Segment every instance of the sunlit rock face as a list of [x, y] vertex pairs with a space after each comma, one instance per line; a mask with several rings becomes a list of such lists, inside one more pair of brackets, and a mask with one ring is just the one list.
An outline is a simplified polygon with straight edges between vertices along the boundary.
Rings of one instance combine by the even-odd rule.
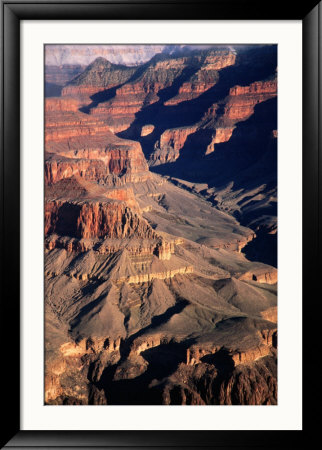
[[104, 58], [97, 58], [80, 74], [69, 82], [62, 90], [62, 96], [71, 96], [79, 98], [84, 104], [86, 100], [90, 102], [90, 97], [94, 95], [99, 96], [100, 91], [102, 97], [107, 94], [108, 91], [113, 88], [121, 85], [128, 81], [136, 72], [136, 68], [132, 68], [122, 65], [113, 64]]
[[276, 152], [278, 135], [276, 114], [277, 84], [276, 46], [97, 45], [46, 46], [45, 126], [44, 153], [45, 342], [46, 367], [45, 380], [45, 404], [73, 405], [148, 404], [181, 405], [277, 405], [277, 286], [276, 251], [277, 219], [276, 215], [277, 185]]
[[197, 97], [215, 85], [219, 78], [219, 71], [224, 68], [235, 64], [236, 58], [236, 53], [229, 51], [215, 51], [209, 50], [204, 56], [204, 57], [200, 63], [200, 68], [192, 74], [190, 78], [181, 85], [177, 95], [165, 102], [165, 105], [175, 105], [184, 101], [191, 100]]

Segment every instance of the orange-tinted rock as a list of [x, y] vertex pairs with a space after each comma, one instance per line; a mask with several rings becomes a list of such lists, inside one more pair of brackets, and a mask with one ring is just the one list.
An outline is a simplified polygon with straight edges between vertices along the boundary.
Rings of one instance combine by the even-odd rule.
[[270, 308], [269, 308], [266, 310], [261, 312], [261, 316], [266, 320], [270, 321], [274, 323], [277, 323], [277, 308], [278, 307], [274, 306]]
[[141, 134], [142, 137], [148, 135], [152, 133], [155, 127], [153, 126], [155, 125], [146, 125], [142, 127]]
[[176, 160], [180, 155], [180, 150], [184, 145], [188, 136], [196, 131], [197, 125], [192, 127], [186, 127], [169, 129], [164, 131], [161, 136], [159, 141], [156, 142], [154, 151], [150, 157], [150, 161], [154, 163], [161, 164], [168, 162], [172, 162]]
[[[158, 140], [150, 162], [175, 161], [184, 147], [184, 162], [188, 160], [190, 151], [194, 151], [192, 164], [201, 157], [212, 172], [211, 163], [220, 152], [204, 159], [205, 154], [216, 150], [216, 145], [230, 140], [236, 123], [254, 112], [254, 105], [275, 95], [263, 82], [241, 88], [237, 86], [226, 96], [232, 79], [238, 80], [238, 66], [222, 72], [230, 75], [221, 94], [216, 89], [191, 104], [200, 107], [200, 121], [196, 124], [182, 113], [176, 125], [175, 111], [187, 111], [189, 100], [197, 97], [218, 82], [218, 71], [236, 62], [234, 52], [216, 54], [180, 51], [180, 57], [157, 57], [124, 82], [120, 73], [130, 73], [99, 60], [75, 82], [70, 83], [61, 100], [53, 99], [46, 106], [45, 179], [46, 183], [45, 232], [46, 345], [49, 356], [65, 362], [62, 367], [47, 365], [45, 385], [47, 404], [94, 404], [119, 403], [136, 404], [150, 400], [166, 404], [276, 404], [276, 329], [274, 324], [276, 317], [275, 286], [259, 287], [258, 282], [275, 283], [276, 270], [266, 265], [250, 261], [237, 253], [254, 235], [252, 230], [237, 231], [242, 228], [223, 211], [223, 226], [200, 196], [195, 207], [193, 197], [183, 196], [157, 175], [150, 176], [140, 144], [116, 137], [113, 132], [124, 130], [135, 121], [127, 136], [148, 136], [141, 141], [146, 151], [154, 138]], [[178, 173], [171, 180], [201, 195], [206, 190], [215, 195], [212, 186], [206, 182], [194, 183]], [[171, 96], [166, 105], [187, 101], [187, 105], [168, 109], [161, 102]], [[163, 368], [173, 361], [175, 368], [169, 377], [163, 375]], [[78, 110], [85, 100], [92, 103], [86, 115]], [[103, 95], [89, 97], [113, 87], [106, 95], [110, 100], [102, 103]], [[124, 394], [121, 380], [133, 380]], [[167, 110], [172, 111], [174, 120], [162, 119]], [[147, 109], [153, 113], [144, 115], [144, 108], [160, 101], [156, 107]], [[139, 206], [152, 214], [146, 214], [149, 222], [142, 218]], [[167, 233], [183, 235], [186, 240], [174, 239]], [[218, 289], [226, 280], [230, 280], [225, 291]], [[162, 374], [150, 383], [150, 373]], [[272, 125], [266, 133], [275, 138]], [[81, 101], [70, 102], [68, 93]], [[207, 235], [199, 237], [199, 229], [207, 231]], [[191, 241], [184, 228], [191, 229]], [[236, 281], [242, 275], [247, 282]], [[230, 147], [222, 145], [223, 154]], [[228, 153], [228, 162], [234, 158]]]
[[277, 91], [277, 81], [275, 78], [274, 80], [254, 82], [248, 86], [236, 86], [230, 89], [229, 95], [232, 96], [246, 95], [265, 94], [271, 94], [276, 95]]
[[119, 132], [128, 128], [135, 118], [135, 114], [144, 106], [151, 105], [159, 100], [158, 92], [163, 89], [170, 86], [177, 77], [179, 77], [190, 59], [186, 57], [168, 58], [157, 56], [151, 60], [146, 69], [138, 78], [126, 83], [116, 90], [116, 95], [110, 100], [100, 104], [92, 110], [90, 114], [106, 117], [109, 125], [113, 132]]
[[277, 283], [277, 269], [271, 267], [269, 272], [267, 269], [257, 269], [245, 273], [238, 278], [241, 280], [251, 280], [256, 281], [260, 283], [273, 284]]
[[124, 83], [136, 72], [137, 68], [113, 64], [104, 58], [98, 57], [79, 75], [69, 82], [69, 84], [63, 88], [62, 93], [63, 96], [72, 96], [83, 100], [96, 93], [115, 87]]
[[196, 130], [196, 126], [192, 127], [188, 127], [171, 129], [164, 131], [160, 138], [160, 148], [164, 147], [165, 146], [171, 146], [177, 151], [181, 149], [186, 141], [187, 137]]
[[211, 142], [207, 147], [205, 155], [212, 153], [215, 149], [215, 144], [226, 142], [230, 139], [234, 129], [234, 127], [229, 127], [227, 128], [216, 128], [215, 134], [211, 141]]
[[150, 238], [154, 237], [155, 233], [146, 221], [131, 211], [131, 209], [121, 203], [113, 202], [113, 201], [104, 203], [100, 202], [54, 201], [48, 201], [45, 205], [45, 234], [58, 233], [56, 234], [70, 236], [82, 239], [97, 237], [98, 238], [108, 237], [115, 238], [123, 238], [135, 235], [139, 237]]
[[103, 91], [107, 89], [105, 87], [93, 86], [80, 86], [66, 85], [62, 90], [62, 96], [72, 97], [77, 98], [79, 102], [83, 105], [86, 105], [91, 103], [91, 96], [98, 93]]
[[62, 139], [60, 129], [54, 128], [59, 135], [59, 139], [56, 135], [56, 139], [48, 141], [46, 145], [48, 156], [45, 161], [45, 183], [55, 183], [61, 179], [77, 175], [86, 179], [107, 182], [106, 178], [112, 175], [124, 178], [123, 182], [126, 181], [137, 181], [149, 178], [148, 167], [139, 142], [126, 140], [119, 138], [107, 130], [103, 135], [102, 131], [92, 127], [88, 128], [89, 135], [82, 135], [81, 129], [76, 127], [74, 130], [75, 134], [69, 138]]
[[103, 161], [96, 160], [92, 160], [65, 158], [58, 158], [52, 157], [45, 160], [45, 183], [46, 185], [58, 182], [60, 180], [71, 177], [75, 175], [78, 175], [89, 180], [95, 180], [104, 179], [107, 175], [106, 167]]
[[215, 85], [219, 78], [218, 71], [225, 67], [235, 64], [236, 56], [235, 54], [228, 51], [216, 51], [214, 52], [209, 52], [203, 62], [200, 69], [190, 77], [189, 81], [183, 83], [180, 87], [177, 95], [166, 102], [165, 105], [175, 105], [184, 101], [190, 100], [197, 97]]
[[59, 112], [66, 111], [78, 111], [79, 107], [79, 102], [77, 99], [66, 97], [67, 98], [57, 97], [50, 97], [45, 100], [45, 113], [48, 113], [50, 111], [55, 111]]
[[175, 253], [174, 252], [174, 242], [167, 242], [163, 240], [158, 245], [156, 249], [156, 253], [160, 260], [170, 260], [171, 258], [171, 254]]
[[[59, 111], [55, 110], [50, 110], [46, 112], [45, 121], [45, 142], [56, 141], [62, 140], [76, 136], [91, 136], [98, 133], [104, 133], [111, 130], [104, 120], [98, 119], [86, 114], [73, 110], [63, 110]], [[68, 101], [65, 106], [72, 108], [73, 104], [72, 102], [70, 107]], [[61, 103], [64, 108], [65, 104], [62, 99]]]
[[139, 210], [138, 204], [137, 203], [132, 189], [130, 188], [117, 188], [115, 189], [108, 189], [106, 193], [106, 197], [112, 199], [118, 200], [125, 203], [127, 205], [131, 208], [135, 210]]
[[[155, 144], [155, 149], [150, 156], [151, 165], [162, 164], [175, 161], [180, 155], [180, 150], [184, 145], [188, 136], [197, 131], [201, 130], [199, 142], [202, 142], [201, 137], [211, 133], [208, 131], [214, 129], [215, 132], [205, 138], [207, 143], [203, 154], [207, 155], [215, 151], [215, 145], [229, 141], [238, 122], [248, 119], [254, 112], [254, 108], [258, 104], [276, 96], [277, 94], [277, 79], [256, 82], [246, 86], [236, 86], [230, 89], [229, 95], [223, 103], [223, 113], [218, 115], [218, 104], [214, 104], [208, 108], [201, 121], [194, 126], [170, 129], [163, 132], [159, 140]], [[176, 102], [181, 102], [180, 98], [175, 96]], [[230, 61], [229, 56], [228, 60], [233, 64], [234, 58]]]
[[241, 352], [236, 352], [236, 353], [232, 355], [232, 359], [234, 362], [236, 366], [240, 364], [243, 364], [252, 362], [259, 358], [266, 356], [270, 354], [271, 346], [267, 345], [261, 345], [256, 348]]
[[255, 82], [248, 86], [236, 86], [230, 89], [229, 95], [230, 97], [225, 107], [225, 117], [232, 120], [243, 120], [247, 118], [252, 114], [253, 114], [255, 105], [277, 95], [277, 79], [274, 80]]

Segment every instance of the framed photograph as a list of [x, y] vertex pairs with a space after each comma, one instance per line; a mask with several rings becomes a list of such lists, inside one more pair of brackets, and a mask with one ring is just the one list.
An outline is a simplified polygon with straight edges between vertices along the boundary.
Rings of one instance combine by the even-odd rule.
[[15, 2], [2, 0], [1, 167], [1, 311], [3, 411], [1, 446], [22, 448], [73, 447], [201, 447], [284, 448], [307, 445], [317, 430], [317, 371], [319, 246], [320, 48], [321, 4], [315, 1], [296, 4], [272, 2], [263, 11], [255, 1], [176, 1], [164, 2]]

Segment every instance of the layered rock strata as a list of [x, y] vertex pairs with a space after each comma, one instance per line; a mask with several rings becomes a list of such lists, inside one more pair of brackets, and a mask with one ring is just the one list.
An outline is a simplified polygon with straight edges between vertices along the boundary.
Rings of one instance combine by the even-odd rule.
[[166, 101], [165, 105], [169, 106], [172, 105], [176, 105], [182, 102], [191, 100], [197, 97], [215, 85], [219, 78], [218, 71], [224, 68], [235, 64], [236, 58], [236, 54], [230, 51], [208, 51], [201, 65], [200, 69], [195, 72], [189, 79], [180, 86], [178, 93], [176, 96]]
[[63, 88], [62, 93], [63, 96], [72, 96], [83, 100], [88, 99], [94, 94], [107, 90], [124, 83], [130, 79], [132, 75], [136, 72], [136, 68], [132, 68], [122, 65], [113, 64], [104, 58], [100, 57], [94, 60], [83, 72], [73, 79]]
[[146, 162], [139, 143], [118, 138], [112, 133], [104, 120], [95, 120], [92, 116], [82, 113], [78, 110], [78, 100], [64, 97], [47, 99], [45, 107], [46, 115], [45, 123], [46, 129], [45, 138], [47, 157], [45, 161], [45, 184], [55, 183], [61, 179], [77, 175], [86, 179], [100, 181], [114, 176], [118, 177], [123, 176], [127, 181], [144, 180], [149, 176]]

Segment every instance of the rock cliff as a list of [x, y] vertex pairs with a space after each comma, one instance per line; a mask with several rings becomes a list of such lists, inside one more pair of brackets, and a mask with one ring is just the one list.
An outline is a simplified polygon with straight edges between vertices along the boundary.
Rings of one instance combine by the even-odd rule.
[[124, 238], [134, 235], [148, 239], [156, 236], [153, 230], [144, 220], [142, 220], [127, 207], [123, 204], [110, 201], [105, 203], [98, 202], [96, 203], [87, 201], [81, 202], [76, 202], [48, 201], [45, 205], [45, 235], [55, 233], [80, 238], [91, 238], [95, 237], [100, 238], [104, 237], [119, 238]]
[[130, 79], [132, 75], [136, 72], [136, 68], [132, 68], [122, 65], [113, 64], [104, 58], [100, 57], [94, 60], [84, 71], [74, 78], [63, 88], [62, 93], [63, 96], [68, 96], [79, 97], [83, 99], [89, 98], [91, 95], [96, 94], [101, 91], [107, 90], [123, 84]]
[[197, 97], [215, 85], [219, 78], [219, 74], [218, 71], [224, 68], [235, 64], [236, 57], [235, 53], [228, 51], [213, 51], [211, 50], [206, 52], [203, 60], [202, 61], [200, 69], [195, 72], [189, 79], [180, 86], [178, 93], [176, 96], [166, 101], [164, 105], [175, 105], [184, 101], [188, 101]]

